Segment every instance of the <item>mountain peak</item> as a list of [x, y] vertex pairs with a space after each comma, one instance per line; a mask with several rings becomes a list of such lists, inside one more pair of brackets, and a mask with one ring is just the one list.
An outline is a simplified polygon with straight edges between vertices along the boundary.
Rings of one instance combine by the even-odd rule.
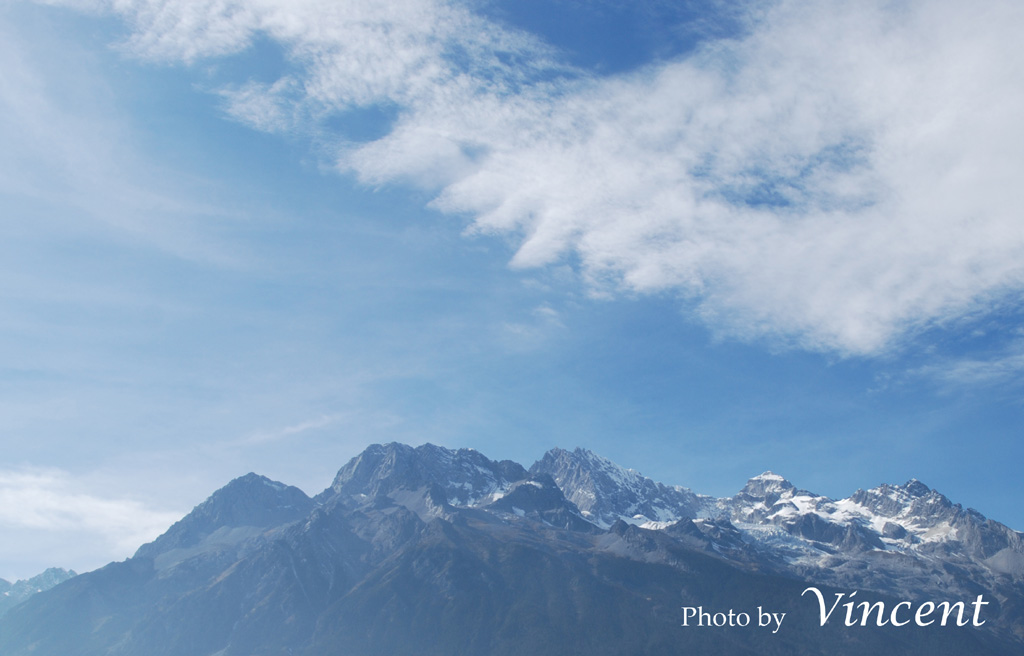
[[436, 484], [444, 492], [448, 503], [458, 506], [469, 506], [488, 501], [493, 494], [507, 489], [512, 482], [526, 478], [528, 474], [522, 466], [510, 461], [492, 461], [473, 449], [453, 450], [427, 443], [415, 448], [403, 444], [391, 443], [384, 445], [372, 445], [351, 460], [340, 470], [331, 486], [320, 498], [335, 495], [375, 497], [382, 495], [389, 495], [398, 490], [415, 490]]
[[767, 471], [749, 479], [744, 487], [737, 496], [746, 497], [752, 500], [763, 501], [770, 506], [788, 491], [795, 491], [795, 486], [783, 477], [770, 471]]
[[912, 478], [900, 488], [913, 497], [920, 497], [925, 496], [933, 491], [933, 490], [916, 478]]
[[251, 472], [233, 480], [206, 499], [154, 541], [139, 548], [136, 555], [152, 557], [172, 549], [191, 547], [200, 543], [204, 538], [220, 529], [242, 527], [268, 528], [293, 521], [305, 516], [313, 508], [313, 502], [302, 490]]

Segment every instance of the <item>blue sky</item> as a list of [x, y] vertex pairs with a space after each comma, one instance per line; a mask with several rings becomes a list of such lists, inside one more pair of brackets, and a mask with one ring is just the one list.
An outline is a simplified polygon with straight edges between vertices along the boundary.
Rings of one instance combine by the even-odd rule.
[[583, 446], [663, 482], [728, 496], [766, 468], [830, 497], [914, 477], [1014, 528], [1024, 528], [1021, 427], [1024, 372], [1024, 254], [1021, 51], [1016, 45], [1024, 10], [1010, 2], [729, 3], [469, 0], [397, 0], [393, 2], [98, 0], [0, 3], [0, 445], [0, 576], [13, 580], [55, 565], [85, 570], [125, 557], [230, 479], [252, 470], [317, 493], [345, 461], [370, 443], [396, 441], [472, 448], [528, 465], [549, 448]]

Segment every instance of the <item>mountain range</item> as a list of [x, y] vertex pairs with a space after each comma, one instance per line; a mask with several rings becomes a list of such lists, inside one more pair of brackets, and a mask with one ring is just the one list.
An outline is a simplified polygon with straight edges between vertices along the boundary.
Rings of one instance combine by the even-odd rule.
[[[391, 444], [371, 446], [340, 469], [331, 486], [316, 496], [252, 473], [231, 481], [129, 559], [75, 577], [23, 601], [0, 618], [0, 653], [11, 656], [146, 655], [186, 656], [466, 654], [1019, 654], [1024, 651], [1024, 535], [953, 502], [917, 480], [863, 490], [838, 500], [813, 494], [768, 471], [753, 478], [734, 497], [716, 498], [656, 482], [588, 451], [552, 449], [528, 469], [511, 461], [493, 461], [475, 450]], [[847, 600], [885, 609], [886, 618], [931, 604], [981, 601], [975, 622], [921, 625], [917, 620], [895, 626], [879, 613], [849, 627], [843, 619]], [[826, 622], [811, 590], [839, 608]], [[783, 618], [762, 627], [765, 612]], [[745, 613], [748, 625], [728, 625]]]

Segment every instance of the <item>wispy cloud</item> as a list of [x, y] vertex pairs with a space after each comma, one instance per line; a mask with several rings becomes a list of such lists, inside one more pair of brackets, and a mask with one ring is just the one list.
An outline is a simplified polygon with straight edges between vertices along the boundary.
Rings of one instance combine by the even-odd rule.
[[[75, 51], [76, 44], [58, 41], [54, 34], [35, 28], [23, 31], [0, 10], [0, 58], [5, 72], [0, 84], [0, 133], [5, 145], [0, 151], [0, 192], [6, 196], [8, 208], [45, 206], [45, 227], [38, 231], [81, 239], [88, 234], [113, 242], [135, 242], [185, 259], [236, 267], [242, 258], [210, 229], [239, 220], [239, 215], [216, 202], [214, 185], [162, 167], [143, 153], [135, 131], [95, 56]], [[20, 231], [26, 232], [34, 223], [14, 209], [2, 221], [21, 221]]]
[[217, 2], [117, 0], [106, 5], [127, 17], [134, 31], [125, 46], [140, 56], [189, 62], [239, 52], [259, 34], [282, 45], [293, 67], [274, 83], [241, 82], [224, 92], [236, 117], [261, 129], [286, 130], [361, 106], [397, 106], [397, 118], [384, 138], [341, 148], [338, 166], [371, 185], [410, 182], [436, 191], [435, 208], [468, 217], [475, 232], [512, 236], [519, 244], [512, 265], [533, 268], [571, 260], [596, 290], [679, 293], [715, 331], [748, 339], [769, 338], [812, 350], [869, 355], [887, 351], [918, 331], [954, 319], [1024, 286], [1024, 233], [1018, 216], [1024, 196], [1021, 185], [1024, 93], [1018, 79], [1024, 56], [1018, 45], [1024, 10], [1015, 2], [865, 2], [840, 4], [785, 0], [748, 17], [744, 36], [707, 42], [691, 55], [616, 77], [599, 77], [559, 64], [556, 53], [532, 37], [485, 20], [458, 2], [403, 0], [396, 3], [304, 1]]
[[253, 433], [238, 441], [237, 445], [245, 445], [260, 444], [293, 438], [298, 435], [330, 426], [342, 420], [344, 416], [340, 414], [327, 414], [278, 429]]
[[942, 385], [953, 388], [984, 388], [999, 385], [1004, 385], [1024, 379], [1024, 342], [1019, 341], [998, 352], [982, 357], [947, 358], [919, 368], [911, 372], [912, 375], [936, 381]]
[[542, 347], [555, 335], [564, 331], [566, 327], [558, 311], [549, 305], [542, 304], [531, 311], [528, 317], [516, 322], [509, 322], [502, 325], [503, 341], [510, 349], [521, 351], [529, 351]]

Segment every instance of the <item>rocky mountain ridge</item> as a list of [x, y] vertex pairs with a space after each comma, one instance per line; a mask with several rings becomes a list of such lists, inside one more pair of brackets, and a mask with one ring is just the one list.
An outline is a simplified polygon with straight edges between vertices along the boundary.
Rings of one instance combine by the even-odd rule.
[[35, 594], [49, 589], [77, 575], [75, 571], [61, 568], [48, 568], [43, 572], [28, 579], [17, 580], [13, 583], [0, 578], [0, 617], [10, 608], [24, 601]]

